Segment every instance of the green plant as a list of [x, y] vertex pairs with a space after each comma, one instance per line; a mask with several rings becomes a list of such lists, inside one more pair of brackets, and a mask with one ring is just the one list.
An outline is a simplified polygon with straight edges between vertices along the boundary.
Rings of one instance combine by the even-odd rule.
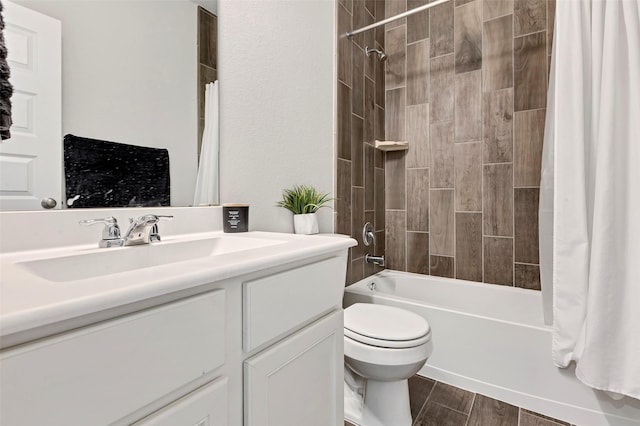
[[285, 189], [283, 192], [283, 200], [278, 202], [277, 205], [285, 208], [296, 214], [303, 214], [314, 213], [325, 204], [334, 199], [329, 197], [329, 193], [319, 193], [314, 187], [305, 185], [297, 185], [290, 189]]

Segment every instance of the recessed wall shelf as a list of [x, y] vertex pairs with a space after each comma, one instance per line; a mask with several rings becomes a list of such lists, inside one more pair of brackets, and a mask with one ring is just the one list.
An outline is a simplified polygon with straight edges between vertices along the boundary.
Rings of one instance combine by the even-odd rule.
[[393, 151], [408, 150], [408, 141], [385, 141], [375, 140], [375, 148], [384, 151]]

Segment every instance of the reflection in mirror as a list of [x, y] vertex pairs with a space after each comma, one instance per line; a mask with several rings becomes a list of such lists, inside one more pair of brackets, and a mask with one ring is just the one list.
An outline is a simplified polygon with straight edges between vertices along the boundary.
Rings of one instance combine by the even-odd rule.
[[[109, 190], [139, 194], [135, 186], [141, 174], [122, 172], [127, 168], [146, 165], [147, 171], [141, 173], [151, 180], [158, 179], [160, 187], [168, 181], [166, 201], [161, 195], [157, 205], [188, 206], [194, 204], [200, 147], [205, 128], [205, 85], [217, 79], [216, 2], [209, 0], [55, 0], [15, 0], [18, 4], [61, 22], [62, 55], [61, 101], [62, 107], [61, 134], [47, 138], [47, 143], [56, 143], [62, 160], [63, 135], [75, 135], [77, 141], [93, 141], [93, 148], [69, 153], [74, 161], [65, 161], [66, 171], [56, 178], [60, 183], [59, 193], [36, 195], [37, 204], [26, 209], [40, 209], [40, 198], [50, 197], [58, 200], [58, 207], [107, 207], [98, 200], [114, 199], [102, 193]], [[104, 188], [96, 195], [97, 185], [91, 185], [91, 167], [83, 167], [77, 158], [93, 154], [92, 162], [103, 161], [101, 173], [111, 175], [114, 188]], [[214, 187], [209, 198], [195, 203], [217, 203], [217, 182], [217, 145], [209, 148], [208, 164], [216, 170], [207, 170], [207, 184]], [[81, 192], [69, 187], [64, 195], [63, 181], [71, 176], [83, 182]], [[139, 195], [117, 197], [119, 204], [129, 206], [142, 205]], [[19, 143], [17, 136], [0, 145], [0, 156]], [[168, 154], [168, 167], [163, 171], [164, 161], [153, 163], [162, 151]], [[129, 155], [127, 167], [112, 158]], [[209, 114], [217, 126], [217, 104]], [[107, 143], [115, 151], [113, 157], [103, 152]], [[12, 70], [12, 84], [15, 74], [10, 51], [10, 66]], [[2, 200], [2, 209], [12, 209], [10, 205]], [[91, 203], [81, 203], [83, 197], [92, 199]], [[8, 29], [11, 18], [4, 14]], [[75, 205], [67, 205], [67, 199], [73, 199]], [[7, 37], [7, 45], [11, 45], [11, 37]]]

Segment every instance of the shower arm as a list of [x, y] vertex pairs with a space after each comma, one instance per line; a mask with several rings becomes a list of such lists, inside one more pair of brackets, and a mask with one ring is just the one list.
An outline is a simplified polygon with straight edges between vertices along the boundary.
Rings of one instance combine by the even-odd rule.
[[421, 12], [430, 8], [454, 0], [438, 0], [433, 2], [413, 9], [369, 25], [356, 30], [351, 31], [346, 33], [346, 36], [350, 39], [354, 36], [363, 32], [367, 31], [408, 16]]

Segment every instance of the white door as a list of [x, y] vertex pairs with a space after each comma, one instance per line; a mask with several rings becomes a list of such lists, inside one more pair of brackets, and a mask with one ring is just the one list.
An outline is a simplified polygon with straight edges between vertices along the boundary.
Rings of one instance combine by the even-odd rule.
[[55, 200], [57, 209], [61, 207], [62, 187], [61, 85], [61, 24], [58, 20], [10, 2], [3, 0], [5, 27], [4, 33], [8, 54], [8, 61], [11, 72], [10, 81], [13, 85], [11, 138], [0, 143], [0, 210], [34, 210], [44, 208], [42, 201], [50, 198]]
[[245, 361], [244, 368], [245, 394], [245, 426], [334, 426], [343, 425], [343, 311], [337, 311]]

